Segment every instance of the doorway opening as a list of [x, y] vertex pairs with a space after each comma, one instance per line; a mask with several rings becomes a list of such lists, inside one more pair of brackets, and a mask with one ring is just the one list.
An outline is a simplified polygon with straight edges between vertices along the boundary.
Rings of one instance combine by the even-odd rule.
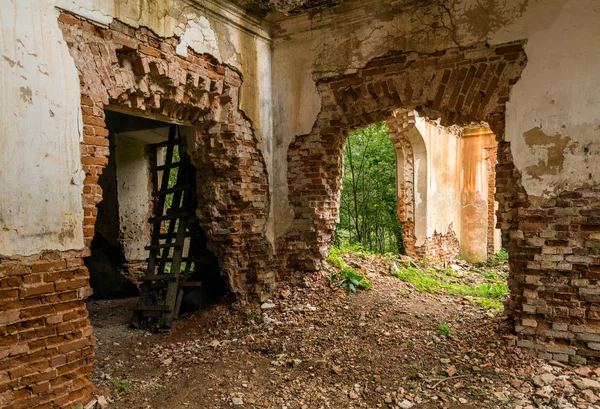
[[389, 129], [386, 123], [379, 122], [360, 129], [348, 136], [344, 156], [344, 173], [340, 203], [339, 221], [336, 227], [335, 242], [337, 246], [359, 246], [370, 252], [405, 254], [404, 243], [402, 235], [402, 225], [397, 217], [395, 151], [389, 136]]
[[[178, 267], [172, 265], [172, 249], [161, 250], [162, 267], [168, 274], [175, 268], [186, 272], [189, 281], [202, 282], [202, 286], [197, 288], [191, 286], [185, 287], [185, 294], [180, 301], [180, 309], [182, 313], [195, 311], [218, 301], [227, 291], [226, 279], [221, 275], [217, 259], [207, 247], [207, 239], [195, 216], [195, 210], [198, 206], [196, 195], [196, 183], [197, 173], [186, 152], [173, 151], [173, 157], [178, 161], [182, 156], [187, 158], [180, 168], [162, 166], [167, 154], [165, 147], [170, 127], [185, 128], [158, 121], [134, 116], [114, 111], [106, 111], [106, 125], [109, 132], [108, 141], [109, 156], [108, 163], [98, 180], [102, 193], [102, 201], [98, 204], [95, 225], [95, 234], [90, 247], [91, 254], [85, 261], [90, 273], [90, 283], [94, 292], [93, 299], [112, 299], [138, 296], [146, 281], [150, 251], [152, 247], [153, 231], [152, 217], [161, 196], [167, 213], [178, 206], [176, 202], [181, 196], [172, 185], [178, 181], [178, 173], [183, 170], [189, 174], [187, 190], [192, 193], [188, 205], [192, 216], [185, 231], [186, 239], [182, 249], [185, 256]], [[165, 218], [156, 233], [163, 243], [178, 222], [170, 226], [171, 221]], [[169, 185], [160, 193], [164, 172]], [[184, 132], [189, 136], [194, 132]]]

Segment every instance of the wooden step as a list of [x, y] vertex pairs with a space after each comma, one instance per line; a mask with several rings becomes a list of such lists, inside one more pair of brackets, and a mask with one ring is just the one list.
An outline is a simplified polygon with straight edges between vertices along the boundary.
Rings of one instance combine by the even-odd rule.
[[167, 273], [169, 274], [159, 274], [151, 276], [146, 276], [141, 279], [143, 281], [151, 281], [166, 280], [168, 279], [173, 280], [178, 278], [178, 276], [179, 275]]
[[175, 212], [160, 216], [154, 216], [150, 218], [150, 222], [155, 222], [167, 220], [172, 220], [179, 219], [183, 217], [189, 217], [191, 212], [187, 211], [183, 211], [181, 212]]
[[145, 247], [146, 250], [154, 250], [168, 248], [179, 248], [183, 247], [183, 244], [175, 243], [166, 243], [164, 244], [159, 244], [148, 246]]
[[[178, 285], [179, 288], [201, 287], [204, 284], [201, 282], [191, 281], [189, 282], [179, 282]], [[164, 283], [153, 283], [151, 288], [166, 288], [168, 284]]]
[[172, 311], [172, 308], [168, 306], [164, 305], [160, 306], [136, 306], [133, 311], [156, 311], [167, 312]]
[[153, 165], [151, 168], [152, 171], [161, 171], [173, 169], [181, 167], [180, 166], [181, 162], [174, 162], [174, 163], [159, 165], [155, 167]]
[[[200, 264], [209, 264], [213, 262], [212, 258], [206, 257], [184, 257], [181, 259], [181, 263], [185, 263], [190, 262]], [[157, 263], [161, 262], [165, 263], [169, 262], [173, 262], [173, 258], [171, 257], [163, 258], [157, 257], [156, 261]], [[147, 257], [146, 262], [148, 262], [151, 260]]]
[[184, 191], [190, 189], [192, 186], [188, 184], [183, 184], [185, 185], [178, 185], [174, 187], [158, 191], [153, 194], [155, 197], [158, 196], [162, 196], [170, 194]]

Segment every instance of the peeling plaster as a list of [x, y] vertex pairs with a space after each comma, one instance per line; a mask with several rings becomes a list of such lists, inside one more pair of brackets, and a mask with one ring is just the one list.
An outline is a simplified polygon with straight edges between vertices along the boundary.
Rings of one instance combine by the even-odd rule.
[[[0, 31], [4, 41], [0, 42], [0, 67], [2, 111], [0, 123], [0, 167], [2, 171], [0, 187], [0, 214], [4, 227], [0, 233], [0, 255], [28, 255], [51, 249], [62, 250], [83, 248], [83, 224], [82, 187], [71, 182], [82, 174], [79, 146], [81, 131], [80, 93], [78, 75], [58, 27], [56, 10], [52, 1], [19, 0], [10, 2], [0, 9]], [[40, 72], [40, 67], [44, 68], [45, 74]]]
[[174, 31], [175, 35], [180, 35], [180, 43], [176, 48], [176, 53], [187, 58], [187, 47], [191, 48], [196, 52], [200, 54], [209, 54], [215, 57], [221, 64], [222, 58], [218, 43], [217, 37], [207, 18], [203, 16], [193, 19], [189, 19], [186, 24], [181, 23]]
[[571, 140], [568, 136], [563, 137], [558, 133], [552, 136], [545, 134], [539, 126], [531, 129], [523, 134], [525, 142], [532, 154], [539, 158], [537, 164], [526, 167], [527, 174], [536, 179], [541, 180], [542, 176], [547, 175], [555, 175], [563, 171], [563, 167], [565, 159], [565, 149]]

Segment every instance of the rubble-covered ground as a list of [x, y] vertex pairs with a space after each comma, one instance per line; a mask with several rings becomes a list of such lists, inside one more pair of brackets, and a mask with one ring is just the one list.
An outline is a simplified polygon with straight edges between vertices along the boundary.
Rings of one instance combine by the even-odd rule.
[[[379, 256], [351, 253], [329, 258], [336, 265], [319, 275], [306, 277], [304, 286], [293, 288], [282, 287], [276, 298], [253, 311], [240, 312], [222, 304], [179, 320], [171, 334], [155, 334], [128, 328], [128, 322], [136, 299], [89, 302], [89, 309], [97, 340], [94, 379], [103, 408], [290, 408], [600, 408], [600, 367], [571, 367], [558, 362], [541, 362], [515, 347], [509, 326], [495, 302], [481, 302], [478, 291], [465, 291], [469, 287], [494, 289], [498, 281], [507, 274], [503, 264], [476, 268], [458, 260], [449, 268], [429, 269], [413, 260], [392, 260]], [[373, 289], [359, 289], [354, 293], [337, 285], [345, 278], [338, 266], [365, 274]], [[482, 297], [498, 298], [493, 290]], [[438, 287], [430, 277], [442, 283]]]

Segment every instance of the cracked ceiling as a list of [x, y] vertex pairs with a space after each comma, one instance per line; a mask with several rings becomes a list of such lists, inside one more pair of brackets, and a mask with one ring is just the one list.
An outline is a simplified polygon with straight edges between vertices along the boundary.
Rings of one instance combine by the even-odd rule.
[[264, 15], [272, 11], [278, 11], [287, 15], [298, 14], [304, 12], [313, 11], [317, 9], [322, 9], [332, 7], [347, 0], [233, 0], [233, 2], [248, 10], [249, 11], [259, 15]]

